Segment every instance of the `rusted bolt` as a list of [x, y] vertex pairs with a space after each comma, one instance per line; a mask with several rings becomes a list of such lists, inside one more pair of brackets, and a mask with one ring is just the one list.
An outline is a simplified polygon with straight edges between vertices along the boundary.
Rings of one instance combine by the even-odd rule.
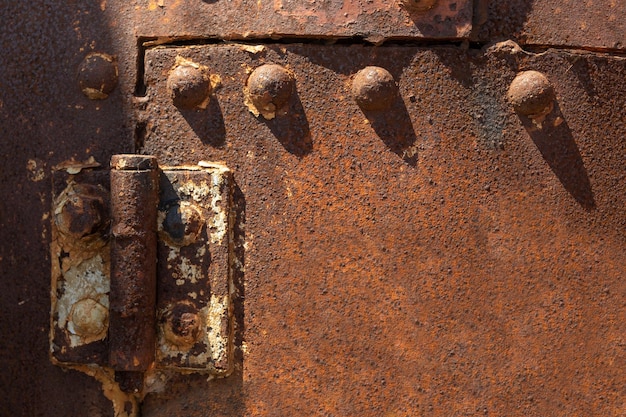
[[64, 193], [59, 200], [55, 209], [55, 222], [60, 232], [80, 238], [94, 234], [103, 229], [109, 222], [108, 208], [104, 196], [104, 190], [92, 185], [86, 185], [76, 184]]
[[191, 61], [179, 59], [178, 65], [170, 72], [167, 82], [167, 86], [174, 105], [179, 108], [184, 109], [190, 109], [197, 108], [204, 109], [208, 105], [212, 88], [209, 74], [206, 68]]
[[352, 92], [355, 100], [360, 107], [364, 110], [383, 110], [389, 108], [398, 94], [398, 89], [392, 75], [384, 68], [373, 66], [368, 66], [358, 72], [353, 79], [352, 88]]
[[71, 333], [87, 339], [98, 339], [105, 335], [108, 328], [108, 308], [96, 301], [90, 298], [86, 298], [75, 303], [72, 307], [69, 320], [67, 324], [67, 328]]
[[555, 93], [553, 87], [545, 75], [537, 71], [525, 71], [518, 74], [512, 82], [508, 91], [508, 98], [517, 113], [533, 118], [538, 118], [546, 115], [551, 112], [555, 98]]
[[285, 108], [295, 88], [295, 81], [292, 75], [282, 66], [275, 64], [265, 64], [255, 69], [248, 78], [245, 93], [248, 106], [255, 115], [261, 114], [267, 119], [271, 119], [275, 117], [277, 111]]
[[80, 65], [78, 71], [78, 83], [84, 95], [93, 100], [106, 99], [110, 93], [114, 90], [118, 82], [118, 70], [116, 61], [112, 56], [102, 53], [90, 53], [84, 59]]
[[204, 223], [201, 212], [194, 204], [183, 201], [169, 207], [165, 213], [161, 223], [163, 232], [167, 241], [177, 246], [185, 246], [194, 243], [202, 230]]
[[410, 12], [421, 12], [429, 10], [433, 8], [436, 4], [438, 0], [400, 0], [399, 3], [400, 5]]
[[201, 321], [197, 309], [192, 305], [185, 303], [178, 303], [171, 308], [165, 315], [164, 336], [169, 342], [179, 347], [189, 347], [197, 341], [200, 335], [201, 325]]

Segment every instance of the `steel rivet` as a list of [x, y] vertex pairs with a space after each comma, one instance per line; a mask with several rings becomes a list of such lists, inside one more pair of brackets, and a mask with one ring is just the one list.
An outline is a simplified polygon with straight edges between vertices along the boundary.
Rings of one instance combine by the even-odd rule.
[[265, 64], [255, 69], [249, 76], [245, 90], [245, 94], [248, 106], [255, 115], [261, 114], [267, 119], [273, 119], [278, 111], [284, 110], [295, 88], [295, 81], [292, 75], [282, 66], [275, 64]]
[[67, 327], [70, 333], [86, 338], [97, 338], [105, 333], [108, 327], [108, 308], [93, 299], [87, 298], [75, 303], [72, 307], [70, 320], [68, 322]]
[[204, 109], [208, 105], [212, 88], [209, 74], [206, 68], [187, 60], [180, 60], [177, 66], [170, 72], [167, 82], [167, 86], [174, 105], [179, 108], [184, 109], [190, 109], [197, 108]]
[[91, 53], [86, 56], [80, 65], [78, 71], [78, 79], [79, 85], [84, 95], [93, 100], [106, 99], [110, 93], [114, 90], [118, 82], [118, 70], [116, 61], [112, 56], [102, 53]]
[[436, 4], [438, 0], [400, 0], [398, 3], [408, 11], [413, 12], [421, 12], [429, 10], [433, 8]]
[[398, 89], [392, 75], [384, 68], [373, 66], [368, 66], [358, 72], [353, 79], [352, 88], [352, 92], [355, 100], [360, 107], [364, 110], [383, 110], [389, 108], [398, 94]]
[[530, 118], [538, 118], [546, 115], [552, 111], [555, 95], [553, 87], [545, 75], [536, 71], [525, 71], [518, 74], [512, 82], [508, 90], [508, 98], [517, 113], [524, 115]]
[[169, 342], [179, 347], [191, 346], [197, 341], [200, 335], [200, 327], [201, 321], [196, 308], [186, 303], [178, 303], [171, 308], [166, 314], [165, 318], [164, 335]]

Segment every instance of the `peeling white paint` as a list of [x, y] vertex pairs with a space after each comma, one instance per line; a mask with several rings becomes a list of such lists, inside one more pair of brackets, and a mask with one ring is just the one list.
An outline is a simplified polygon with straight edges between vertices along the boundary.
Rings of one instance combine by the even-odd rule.
[[[78, 301], [89, 298], [108, 308], [109, 306], [109, 297], [110, 283], [108, 270], [108, 266], [99, 254], [94, 257], [84, 260], [77, 265], [70, 266], [63, 274], [63, 279], [57, 282], [58, 292], [63, 295], [56, 300], [56, 311], [58, 315], [57, 321], [59, 329], [66, 328], [72, 307]], [[86, 343], [85, 339], [78, 335], [70, 333], [70, 346], [75, 347]], [[93, 340], [100, 340], [107, 336], [105, 330], [100, 337]]]
[[208, 307], [207, 322], [207, 337], [212, 358], [216, 362], [227, 358], [228, 354], [228, 334], [223, 334], [222, 329], [223, 325], [229, 314], [229, 296], [220, 297], [212, 294], [210, 303]]

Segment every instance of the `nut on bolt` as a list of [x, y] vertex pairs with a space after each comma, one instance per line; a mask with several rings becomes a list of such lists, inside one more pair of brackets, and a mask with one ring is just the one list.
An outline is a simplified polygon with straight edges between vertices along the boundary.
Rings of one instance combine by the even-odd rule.
[[118, 73], [117, 62], [112, 56], [102, 53], [90, 53], [84, 59], [80, 65], [78, 71], [78, 81], [80, 88], [84, 95], [93, 100], [97, 100], [106, 99], [110, 93], [114, 90], [118, 82]]
[[255, 69], [250, 75], [244, 90], [247, 105], [251, 112], [257, 116], [260, 114], [265, 118], [269, 120], [274, 118], [277, 112], [284, 112], [292, 95], [295, 88], [295, 80], [291, 74], [282, 66], [275, 64], [265, 64]]
[[104, 195], [104, 191], [96, 186], [90, 185], [75, 184], [66, 189], [61, 195], [54, 211], [54, 219], [59, 231], [66, 235], [70, 235], [81, 238], [94, 234], [103, 229], [109, 222], [108, 208]]
[[185, 246], [194, 243], [197, 239], [204, 226], [205, 222], [199, 208], [193, 204], [185, 201], [182, 201], [170, 206], [165, 213], [161, 212], [159, 213], [162, 236], [168, 242], [176, 246]]
[[165, 339], [169, 342], [179, 347], [190, 347], [198, 340], [201, 333], [201, 320], [197, 310], [194, 306], [187, 303], [182, 302], [175, 305], [164, 314], [165, 323], [163, 328]]
[[352, 85], [352, 92], [355, 100], [362, 110], [384, 110], [390, 107], [397, 96], [398, 92], [398, 88], [392, 76], [386, 69], [375, 66], [368, 66], [359, 71], [354, 77]]
[[552, 111], [555, 98], [555, 93], [553, 87], [545, 75], [537, 71], [530, 71], [520, 72], [512, 82], [508, 90], [508, 99], [513, 106], [516, 112], [532, 119], [544, 117]]
[[167, 87], [174, 105], [179, 108], [184, 109], [205, 109], [209, 102], [212, 89], [210, 75], [206, 67], [178, 56], [175, 67], [171, 71], [167, 80]]

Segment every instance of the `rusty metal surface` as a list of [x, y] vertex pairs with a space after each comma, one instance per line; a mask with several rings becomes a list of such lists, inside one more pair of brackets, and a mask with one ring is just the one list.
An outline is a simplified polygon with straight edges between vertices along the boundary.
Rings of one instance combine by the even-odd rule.
[[554, 0], [516, 0], [498, 1], [480, 0], [475, 2], [474, 23], [472, 38], [485, 41], [514, 39], [521, 44], [548, 46], [579, 47], [594, 49], [607, 49], [624, 50], [626, 46], [626, 2], [613, 0], [609, 1], [582, 2]]
[[[290, 103], [291, 117], [257, 121], [242, 104], [240, 68], [229, 67], [206, 112], [182, 111], [184, 119], [164, 100], [146, 125], [131, 120], [135, 103], [140, 110], [143, 98], [135, 99], [137, 36], [229, 36], [227, 16], [236, 24], [235, 36], [279, 37], [274, 26], [265, 33], [248, 33], [244, 28], [263, 27], [277, 15], [225, 10], [207, 20], [200, 4], [186, 10], [217, 27], [186, 21], [178, 12], [188, 4], [157, 2], [149, 14], [142, 2], [7, 2], [2, 9], [0, 72], [0, 186], [4, 196], [0, 203], [0, 336], [2, 415], [113, 416], [109, 391], [86, 375], [52, 366], [49, 358], [51, 169], [67, 160], [84, 161], [91, 156], [105, 165], [111, 154], [142, 149], [144, 140], [170, 161], [222, 160], [234, 169], [237, 201], [246, 224], [236, 231], [236, 251], [244, 262], [235, 263], [236, 372], [228, 378], [208, 381], [205, 375], [176, 376], [145, 399], [144, 415], [442, 415], [624, 415], [624, 285], [619, 278], [624, 274], [624, 68], [619, 58], [552, 52], [538, 56], [500, 47], [486, 53], [442, 48], [427, 50], [354, 49], [302, 51], [304, 71], [296, 71], [298, 93]], [[483, 42], [513, 38], [525, 44], [623, 50], [622, 2], [567, 3], [568, 10], [557, 14], [555, 1], [475, 2], [473, 39]], [[286, 33], [309, 38], [361, 37], [376, 42], [387, 36], [421, 35], [400, 9], [369, 16], [365, 4], [354, 33], [337, 14], [328, 14], [340, 31], [320, 33], [317, 15], [298, 26], [291, 15]], [[518, 70], [540, 69], [554, 85], [558, 104], [542, 129], [514, 114], [504, 97]], [[387, 68], [400, 84], [401, 100], [392, 103], [393, 116], [360, 113], [350, 99], [350, 76], [369, 64]], [[120, 77], [107, 99], [94, 101], [83, 95], [77, 71], [91, 52], [115, 57]], [[271, 52], [270, 60], [293, 67], [294, 55]], [[160, 87], [170, 68], [164, 66], [158, 78]], [[405, 19], [409, 29], [394, 24]]]
[[[171, 379], [167, 389], [145, 397], [143, 416], [201, 416], [330, 415], [338, 416], [565, 415], [598, 416], [623, 414], [626, 379], [624, 266], [626, 262], [624, 140], [626, 60], [610, 56], [552, 51], [535, 55], [506, 42], [487, 49], [286, 45], [260, 47], [232, 45], [150, 49], [146, 56], [147, 105], [139, 117], [146, 127], [144, 152], [157, 155], [163, 163], [176, 164], [219, 159], [231, 168], [246, 205], [243, 284], [238, 293], [236, 372], [224, 380], [207, 381], [197, 377]], [[280, 64], [293, 74], [297, 86], [285, 113], [270, 120], [255, 116], [245, 104], [244, 86], [251, 71], [265, 63]], [[205, 110], [176, 110], [165, 84], [178, 56], [206, 66], [221, 80]], [[544, 73], [556, 92], [554, 107], [541, 123], [516, 113], [507, 99], [508, 88], [518, 72], [531, 69]], [[399, 94], [387, 110], [361, 110], [352, 98], [352, 77], [368, 65], [387, 69], [398, 85]]]
[[157, 314], [159, 318], [159, 338], [157, 352], [157, 367], [199, 371], [222, 375], [229, 372], [232, 366], [232, 343], [230, 319], [232, 312], [230, 300], [232, 232], [231, 197], [232, 178], [229, 170], [224, 166], [213, 165], [208, 167], [165, 168], [160, 179], [158, 270], [159, 277]]
[[[179, 2], [150, 0], [138, 3], [136, 10], [137, 35], [144, 37], [174, 38], [178, 39], [191, 38], [244, 39], [293, 37], [311, 37], [332, 38], [361, 37], [376, 42], [391, 38], [446, 39], [468, 37], [472, 26], [472, 0], [436, 0], [432, 7], [420, 8], [402, 7], [399, 1], [373, 0], [326, 0], [321, 2], [281, 0], [264, 1], [248, 0], [224, 1], [189, 1]], [[406, 3], [420, 3], [413, 0]]]

